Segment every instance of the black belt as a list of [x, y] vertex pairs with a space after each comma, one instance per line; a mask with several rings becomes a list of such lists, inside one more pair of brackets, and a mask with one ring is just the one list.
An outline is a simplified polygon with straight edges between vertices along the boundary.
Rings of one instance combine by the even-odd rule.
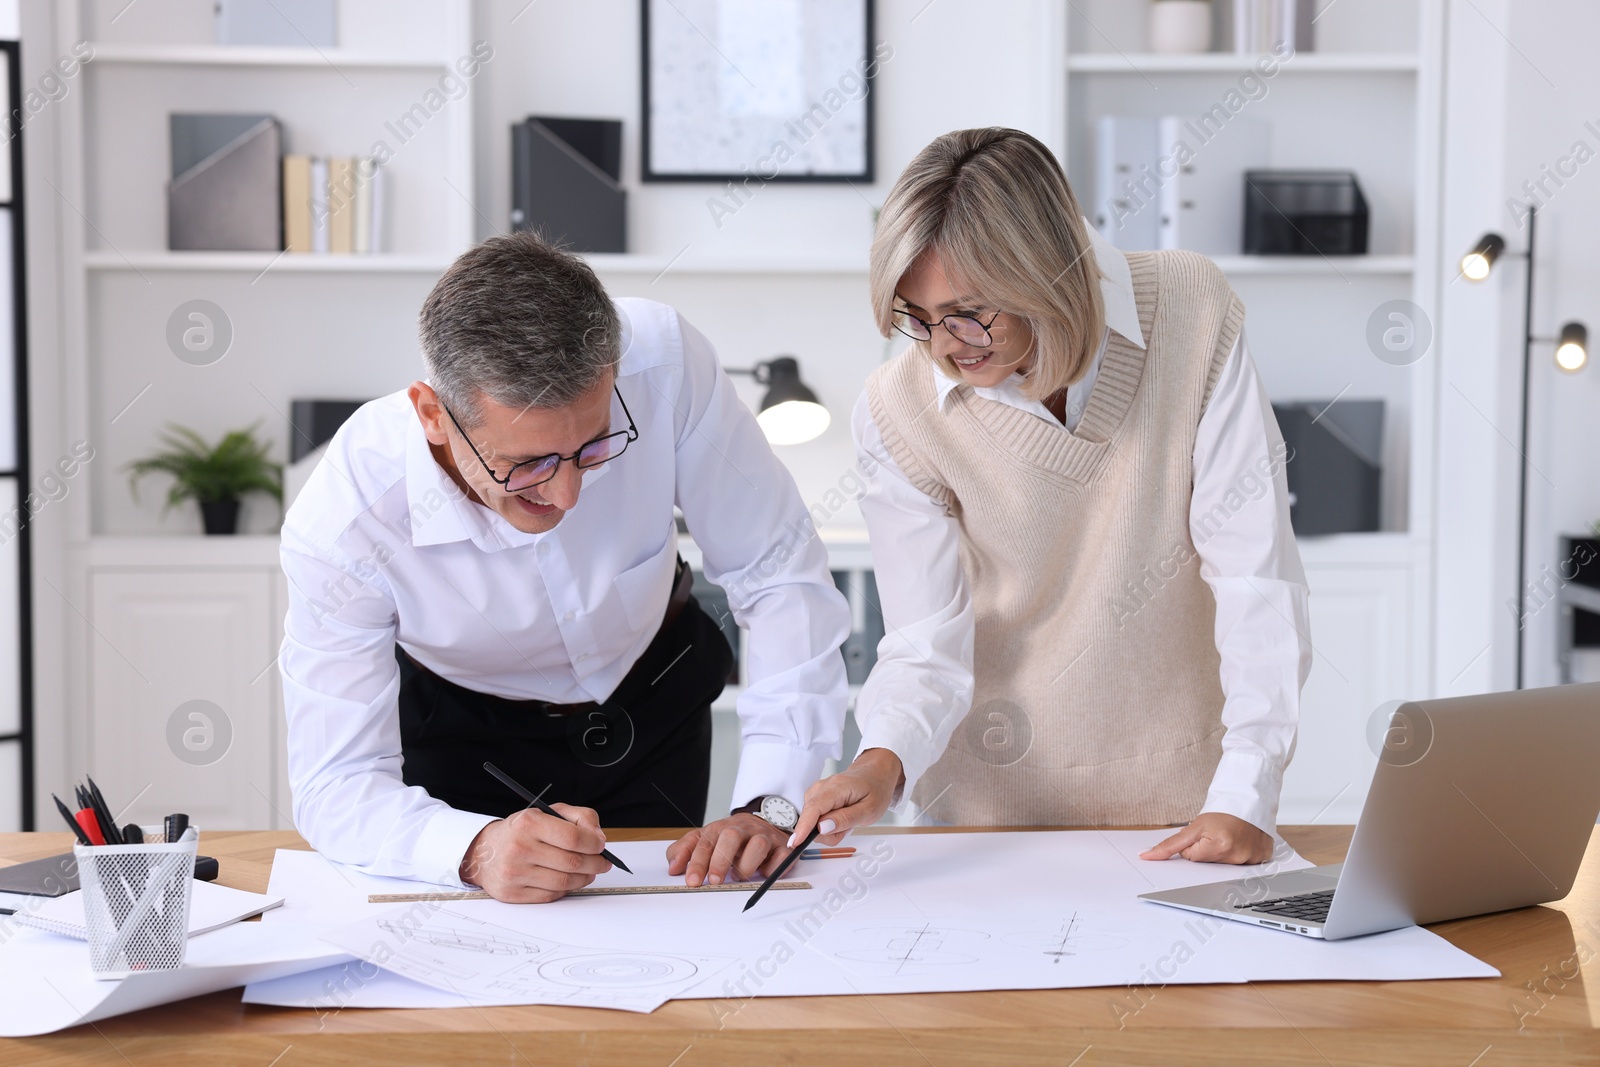
[[[679, 556], [674, 584], [664, 615], [656, 636], [650, 645], [618, 686], [619, 691], [633, 679], [634, 672], [641, 669], [641, 665], [650, 659], [650, 652], [679, 617], [692, 599], [693, 574], [686, 562]], [[563, 717], [599, 709], [602, 705], [593, 701], [569, 704], [559, 704], [538, 700], [518, 700], [500, 698], [507, 706], [521, 707], [555, 717]], [[433, 672], [401, 649], [407, 660], [421, 672], [432, 675]]]

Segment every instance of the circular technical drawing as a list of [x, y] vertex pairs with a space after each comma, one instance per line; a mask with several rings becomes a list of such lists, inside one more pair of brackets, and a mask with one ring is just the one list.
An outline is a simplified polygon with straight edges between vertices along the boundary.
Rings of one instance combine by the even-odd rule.
[[693, 962], [676, 957], [633, 953], [610, 953], [561, 958], [545, 962], [538, 969], [543, 979], [570, 986], [599, 989], [639, 988], [682, 981], [697, 975], [698, 969]]

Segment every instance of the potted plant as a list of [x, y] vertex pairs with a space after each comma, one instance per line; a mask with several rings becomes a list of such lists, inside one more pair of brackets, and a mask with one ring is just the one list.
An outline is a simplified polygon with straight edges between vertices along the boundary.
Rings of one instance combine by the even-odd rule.
[[161, 438], [166, 449], [129, 465], [131, 488], [137, 500], [138, 482], [146, 475], [159, 472], [171, 475], [174, 480], [167, 494], [165, 512], [190, 498], [198, 501], [206, 534], [230, 534], [236, 532], [241, 497], [250, 492], [266, 492], [282, 503], [282, 466], [269, 460], [267, 450], [270, 444], [256, 440], [255, 426], [226, 433], [214, 447], [191, 429], [171, 424]]

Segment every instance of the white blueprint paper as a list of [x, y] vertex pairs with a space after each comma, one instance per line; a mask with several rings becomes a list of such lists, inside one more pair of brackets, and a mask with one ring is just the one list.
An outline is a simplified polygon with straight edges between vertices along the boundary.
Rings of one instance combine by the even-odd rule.
[[596, 1007], [649, 1012], [737, 961], [731, 957], [710, 957], [692, 952], [641, 952], [627, 948], [595, 949], [527, 934], [452, 911], [448, 906], [423, 902], [399, 906], [324, 933], [323, 939], [383, 969], [477, 1004], [539, 1004]]
[[309, 969], [325, 969], [350, 957], [297, 924], [281, 922], [269, 928], [258, 923], [239, 923], [190, 939], [183, 966], [174, 970], [145, 972], [117, 980], [98, 980], [90, 968], [88, 943], [35, 929], [14, 928], [0, 949], [0, 1038], [43, 1034], [153, 1006]]
[[[660, 955], [691, 954], [738, 959], [682, 995], [705, 998], [1243, 982], [1251, 980], [1403, 980], [1495, 976], [1497, 971], [1420, 927], [1330, 943], [1138, 901], [1140, 893], [1308, 866], [1286, 849], [1275, 863], [1256, 868], [1136, 858], [1166, 833], [1157, 830], [854, 835], [855, 859], [800, 861], [786, 877], [813, 882], [815, 890], [770, 893], [748, 914], [744, 894], [576, 897], [545, 905], [510, 905], [492, 901], [450, 902], [449, 911], [527, 936], [594, 948]], [[355, 874], [309, 853], [278, 853], [269, 893], [286, 897], [285, 907], [262, 918], [335, 926], [373, 917], [395, 905], [367, 905], [366, 893], [426, 890], [427, 886]], [[326, 969], [250, 986], [247, 1002], [338, 1007], [460, 1005], [462, 998], [360, 964]], [[620, 842], [611, 846], [637, 873], [609, 872], [597, 885], [665, 883], [665, 842]], [[365, 966], [369, 976], [354, 982], [351, 967]]]

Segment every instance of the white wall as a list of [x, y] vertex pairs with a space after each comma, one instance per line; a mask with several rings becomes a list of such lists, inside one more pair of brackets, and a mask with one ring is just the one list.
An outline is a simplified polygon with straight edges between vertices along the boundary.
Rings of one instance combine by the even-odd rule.
[[[1583, 141], [1591, 158], [1559, 189], [1552, 182], [1538, 221], [1533, 330], [1536, 336], [1553, 337], [1563, 322], [1574, 319], [1586, 322], [1592, 331], [1591, 351], [1600, 340], [1600, 136], [1600, 72], [1593, 48], [1600, 39], [1600, 4], [1570, 0], [1517, 0], [1503, 29], [1515, 51], [1506, 58], [1508, 123], [1502, 178], [1506, 195], [1523, 197], [1522, 183], [1538, 179]], [[1585, 534], [1600, 516], [1600, 442], [1594, 437], [1600, 408], [1600, 362], [1578, 375], [1567, 375], [1553, 365], [1551, 344], [1541, 343], [1534, 348], [1528, 459], [1537, 472], [1529, 475], [1528, 576], [1532, 580], [1556, 571], [1561, 561], [1557, 538], [1562, 534]], [[1525, 685], [1556, 684], [1555, 642], [1558, 614], [1553, 607], [1538, 612], [1529, 621]], [[1526, 233], [1503, 204], [1494, 225], [1519, 249]], [[1585, 677], [1600, 679], [1600, 662], [1591, 653]]]
[[[1516, 628], [1507, 600], [1514, 599], [1523, 263], [1507, 258], [1489, 281], [1475, 286], [1458, 279], [1444, 289], [1440, 344], [1444, 377], [1440, 398], [1437, 688], [1444, 694], [1511, 687]], [[1450, 5], [1443, 256], [1454, 260], [1486, 230], [1499, 231], [1517, 252], [1527, 241], [1506, 201], [1581, 140], [1600, 154], [1600, 138], [1583, 126], [1588, 120], [1600, 125], [1600, 76], [1589, 53], [1600, 34], [1600, 6], [1573, 0], [1474, 0]], [[1567, 377], [1554, 368], [1549, 344], [1540, 344], [1533, 355], [1528, 534], [1530, 579], [1558, 565], [1557, 538], [1561, 533], [1582, 533], [1600, 514], [1600, 460], [1591, 439], [1600, 402], [1600, 371]], [[1570, 317], [1600, 328], [1600, 249], [1600, 161], [1592, 161], [1551, 198], [1541, 215], [1533, 332], [1548, 336]], [[1557, 612], [1552, 608], [1536, 613], [1529, 622], [1526, 685], [1554, 684]]]

